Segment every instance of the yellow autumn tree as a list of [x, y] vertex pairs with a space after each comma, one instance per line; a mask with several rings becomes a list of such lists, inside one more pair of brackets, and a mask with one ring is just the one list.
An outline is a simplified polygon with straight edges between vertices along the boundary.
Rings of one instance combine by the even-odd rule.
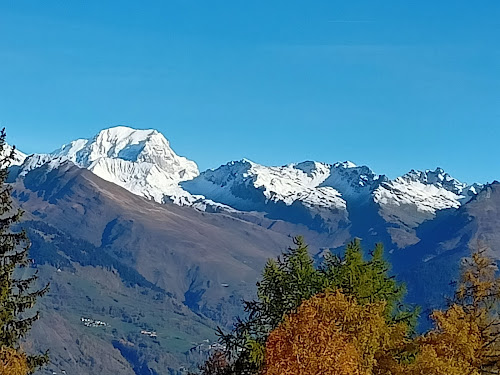
[[24, 375], [28, 374], [29, 370], [26, 356], [11, 348], [3, 346], [0, 349], [0, 375]]
[[338, 291], [317, 295], [302, 303], [296, 313], [288, 315], [278, 328], [271, 332], [266, 344], [266, 355], [263, 375], [281, 375], [290, 374], [315, 375], [319, 374], [332, 375], [396, 374], [399, 369], [393, 356], [405, 346], [406, 326], [402, 324], [388, 324], [384, 316], [385, 301], [362, 305], [358, 304], [354, 297], [345, 295]]
[[404, 374], [415, 375], [423, 374], [430, 375], [479, 375], [484, 373], [481, 370], [482, 364], [484, 360], [480, 353], [484, 344], [481, 338], [480, 329], [477, 323], [464, 310], [461, 306], [454, 305], [444, 312], [439, 311], [433, 313], [432, 318], [434, 319], [436, 327], [429, 333], [416, 339], [419, 352], [414, 362], [404, 366]]
[[446, 311], [435, 311], [431, 316], [435, 323], [435, 328], [415, 341], [420, 351], [414, 362], [406, 366], [405, 370], [407, 374], [450, 375], [459, 375], [464, 374], [475, 375], [500, 374], [500, 322], [499, 313], [500, 291], [500, 278], [498, 277], [496, 263], [488, 256], [484, 248], [473, 253], [471, 258], [465, 261], [454, 302]]

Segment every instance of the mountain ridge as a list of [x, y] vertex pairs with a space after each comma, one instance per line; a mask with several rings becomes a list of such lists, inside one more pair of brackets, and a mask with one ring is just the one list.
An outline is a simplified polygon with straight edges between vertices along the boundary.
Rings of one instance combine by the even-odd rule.
[[[429, 194], [445, 198], [426, 206], [419, 205], [419, 209], [429, 211], [458, 206], [480, 190], [481, 184], [467, 185], [453, 178], [441, 169], [420, 171], [412, 170], [404, 175], [392, 180], [384, 175], [377, 175], [368, 166], [357, 166], [351, 162], [339, 162], [330, 164], [313, 161], [289, 164], [281, 167], [266, 167], [246, 159], [230, 162], [223, 166], [200, 173], [195, 162], [177, 155], [170, 146], [169, 141], [155, 129], [139, 130], [123, 126], [118, 126], [102, 130], [92, 138], [75, 140], [48, 154], [36, 154], [29, 157], [24, 169], [25, 171], [45, 163], [51, 163], [55, 166], [66, 159], [71, 161], [80, 167], [89, 169], [100, 177], [124, 187], [135, 194], [142, 195], [161, 203], [168, 201], [181, 205], [190, 205], [203, 209], [207, 204], [226, 203], [228, 197], [219, 202], [212, 193], [195, 187], [193, 181], [204, 178], [211, 182], [221, 170], [226, 170], [226, 176], [215, 178], [221, 181], [221, 185], [227, 184], [224, 179], [239, 175], [248, 182], [248, 177], [254, 177], [254, 188], [264, 190], [264, 196], [267, 201], [283, 201], [287, 206], [298, 200], [307, 205], [324, 205], [341, 209], [346, 198], [351, 199], [372, 193], [384, 183], [400, 193], [408, 195], [408, 189], [403, 191], [402, 185], [419, 185], [412, 191], [419, 190], [417, 194], [409, 194], [408, 202], [412, 203], [426, 186], [436, 186], [440, 188]], [[394, 195], [390, 197], [379, 192], [376, 198], [383, 202], [388, 199], [397, 199]], [[191, 186], [191, 191], [199, 191], [199, 194], [187, 191], [180, 185]], [[208, 198], [204, 205], [204, 198]]]
[[182, 206], [189, 206], [199, 211], [227, 213], [253, 221], [255, 212], [271, 220], [282, 220], [332, 234], [339, 233], [353, 224], [349, 216], [366, 209], [371, 212], [368, 217], [383, 216], [392, 242], [401, 247], [418, 242], [415, 229], [424, 222], [435, 217], [438, 211], [458, 208], [467, 202], [481, 190], [482, 185], [462, 183], [441, 169], [418, 171], [414, 170], [394, 179], [375, 173], [367, 166], [358, 166], [350, 161], [331, 163], [307, 161], [279, 166], [265, 166], [246, 159], [229, 162], [215, 169], [209, 169], [200, 173], [195, 162], [176, 154], [165, 137], [155, 129], [139, 130], [123, 126], [119, 126], [102, 130], [92, 138], [75, 140], [48, 154], [36, 154], [29, 156], [19, 168], [20, 176], [44, 165], [55, 168], [67, 161], [89, 170], [98, 176], [135, 194], [160, 203], [172, 203]]

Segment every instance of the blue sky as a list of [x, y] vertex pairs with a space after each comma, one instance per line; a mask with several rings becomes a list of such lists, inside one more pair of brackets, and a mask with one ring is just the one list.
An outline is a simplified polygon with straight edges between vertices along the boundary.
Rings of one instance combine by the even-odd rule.
[[351, 160], [393, 177], [414, 169], [442, 167], [460, 179], [470, 182], [500, 180], [500, 4], [499, 0], [469, 1], [271, 1], [248, 0], [94, 1], [0, 1], [0, 125], [7, 127], [9, 140], [25, 152], [47, 152], [75, 138], [90, 137], [102, 128], [120, 124], [141, 128], [155, 128], [167, 135], [175, 151], [196, 161], [201, 169], [212, 168], [228, 161], [245, 157], [260, 163], [277, 165], [310, 159], [328, 162]]

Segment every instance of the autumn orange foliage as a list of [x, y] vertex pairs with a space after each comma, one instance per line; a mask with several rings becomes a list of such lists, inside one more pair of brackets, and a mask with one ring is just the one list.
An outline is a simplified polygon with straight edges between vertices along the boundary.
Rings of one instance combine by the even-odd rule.
[[499, 316], [500, 288], [500, 280], [497, 276], [497, 267], [494, 261], [486, 255], [486, 249], [480, 249], [472, 254], [471, 258], [466, 263], [462, 271], [461, 278], [456, 295], [455, 302], [445, 311], [435, 311], [431, 316], [435, 323], [435, 328], [424, 336], [416, 339], [420, 352], [414, 363], [408, 366], [408, 374], [452, 375], [471, 374], [469, 375], [500, 374], [500, 320]]
[[360, 306], [354, 298], [336, 291], [318, 295], [304, 302], [295, 314], [289, 315], [279, 327], [270, 334], [266, 347], [266, 362], [264, 375], [283, 375], [287, 374], [364, 375], [379, 373], [379, 364], [392, 366], [394, 360], [385, 357], [403, 343], [406, 330], [404, 325], [387, 325], [384, 315], [385, 302], [381, 302]]
[[444, 312], [434, 312], [432, 316], [436, 323], [437, 327], [426, 335], [417, 339], [419, 349], [419, 353], [415, 362], [406, 366], [406, 373], [411, 375], [415, 374], [444, 375], [460, 375], [464, 374], [473, 375], [483, 374], [480, 370], [483, 360], [480, 352], [483, 345], [477, 323], [467, 315], [461, 306], [454, 305]]
[[25, 355], [18, 352], [11, 348], [1, 347], [0, 350], [0, 375], [26, 375], [28, 372], [28, 367], [27, 360]]
[[288, 315], [278, 328], [271, 332], [266, 347], [264, 375], [349, 375], [475, 375], [500, 374], [500, 280], [497, 276], [497, 268], [492, 259], [486, 256], [483, 250], [474, 253], [463, 269], [455, 300], [446, 310], [433, 312], [434, 328], [427, 333], [410, 340], [407, 335], [407, 329], [404, 324], [390, 324], [384, 317], [384, 302], [361, 305], [351, 296], [344, 295], [339, 291], [316, 295], [302, 304], [295, 313]]

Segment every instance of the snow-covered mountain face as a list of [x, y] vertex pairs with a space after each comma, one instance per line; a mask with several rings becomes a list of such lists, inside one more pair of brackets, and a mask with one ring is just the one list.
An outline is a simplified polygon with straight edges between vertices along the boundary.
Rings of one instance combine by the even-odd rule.
[[[432, 219], [438, 211], [451, 208], [457, 208], [468, 201], [481, 189], [481, 185], [467, 185], [453, 178], [441, 169], [421, 171], [412, 171], [393, 180], [383, 175], [377, 175], [367, 166], [357, 166], [350, 162], [327, 164], [310, 161], [278, 167], [266, 167], [247, 160], [242, 160], [224, 165], [214, 170], [205, 171], [195, 178], [181, 183], [182, 187], [193, 194], [200, 195], [242, 211], [258, 211], [265, 212], [271, 217], [290, 221], [291, 216], [296, 221], [308, 225], [322, 220], [321, 228], [329, 228], [350, 220], [353, 209], [359, 213], [368, 210], [377, 211], [386, 222], [403, 227], [406, 232], [411, 231], [425, 220]], [[414, 237], [413, 233], [404, 235]]]
[[281, 202], [288, 206], [300, 201], [309, 207], [321, 207], [339, 209], [346, 209], [346, 205], [349, 200], [369, 197], [373, 191], [382, 182], [388, 181], [387, 177], [377, 175], [365, 166], [358, 167], [353, 162], [347, 162], [331, 164], [310, 161], [278, 167], [267, 167], [245, 159], [241, 161], [231, 162], [214, 170], [209, 170], [192, 180], [183, 182], [182, 186], [187, 190], [195, 194], [200, 194], [225, 203], [242, 210], [248, 210], [255, 209], [255, 204], [259, 202], [266, 204], [272, 202], [276, 203]]
[[342, 197], [340, 192], [330, 186], [320, 186], [330, 175], [330, 165], [314, 162], [307, 162], [277, 167], [269, 167], [245, 160], [231, 162], [214, 170], [208, 170], [192, 180], [182, 182], [181, 186], [192, 194], [201, 195], [214, 201], [222, 203], [241, 211], [256, 211], [263, 212], [267, 217], [306, 225], [311, 228], [332, 231], [347, 222], [347, 211], [346, 202]]
[[59, 149], [49, 154], [33, 155], [23, 165], [23, 174], [46, 163], [50, 163], [50, 167], [54, 168], [66, 161], [71, 161], [80, 167], [88, 169], [100, 177], [121, 186], [135, 194], [163, 203], [170, 201], [180, 205], [197, 203], [200, 197], [194, 197], [179, 187], [178, 182], [196, 177], [199, 173], [196, 163], [178, 155], [173, 151], [167, 139], [160, 133], [155, 130], [138, 130], [120, 126], [104, 130], [91, 139], [79, 139], [63, 146]]
[[209, 170], [192, 179], [181, 184], [185, 189], [194, 194], [202, 195], [242, 210], [253, 210], [258, 203], [283, 202], [287, 207], [298, 201], [309, 207], [323, 207], [341, 209], [346, 209], [348, 202], [372, 200], [379, 205], [413, 205], [417, 211], [433, 213], [441, 209], [456, 208], [471, 199], [481, 187], [480, 185], [467, 185], [456, 180], [439, 168], [434, 171], [412, 171], [391, 181], [385, 176], [376, 174], [367, 166], [357, 166], [350, 162], [327, 164], [310, 161], [278, 167], [266, 167], [247, 160], [228, 163], [214, 170]]
[[[27, 157], [27, 155], [16, 149], [14, 151], [14, 158], [11, 162], [12, 167], [13, 166], [18, 166], [22, 164], [24, 164], [23, 163]], [[1, 157], [8, 155], [12, 152], [12, 146], [5, 144], [2, 152]]]
[[261, 212], [270, 218], [294, 222], [323, 230], [349, 225], [350, 215], [354, 208], [358, 214], [368, 208], [380, 214], [386, 222], [403, 226], [410, 229], [431, 218], [440, 210], [459, 207], [470, 199], [481, 189], [480, 185], [467, 185], [456, 180], [439, 168], [433, 171], [413, 171], [392, 180], [383, 175], [376, 174], [366, 166], [357, 166], [350, 162], [330, 164], [311, 161], [277, 167], [264, 166], [245, 159], [228, 163], [214, 170], [208, 170], [200, 174], [194, 162], [176, 154], [165, 137], [155, 130], [140, 130], [119, 126], [102, 131], [93, 138], [76, 140], [49, 154], [33, 155], [27, 158], [21, 168], [21, 175], [44, 164], [48, 164], [50, 169], [69, 161], [89, 170], [105, 180], [112, 182], [134, 193], [161, 203], [172, 202], [179, 205], [188, 205], [202, 211], [218, 212], [251, 211]]
[[379, 214], [389, 225], [387, 231], [390, 235], [393, 242], [402, 247], [417, 243], [419, 239], [415, 229], [425, 221], [433, 219], [439, 211], [458, 208], [472, 199], [484, 186], [478, 184], [468, 185], [455, 179], [438, 167], [434, 170], [418, 171], [413, 170], [406, 174], [393, 180], [383, 182], [373, 191], [373, 198], [379, 207]]
[[240, 210], [255, 210], [257, 206], [272, 203], [282, 203], [288, 207], [297, 201], [303, 202], [307, 207], [323, 207], [333, 209], [346, 209], [346, 204], [338, 191], [328, 186], [320, 187], [321, 183], [325, 181], [329, 174], [328, 166], [320, 163], [308, 162], [296, 165], [292, 164], [280, 167], [268, 167], [254, 163], [248, 160], [243, 160], [229, 163], [214, 170], [208, 170], [195, 179], [182, 183], [183, 187], [191, 193], [203, 195], [215, 201], [221, 202]]
[[155, 130], [138, 130], [122, 126], [102, 130], [98, 135], [91, 139], [80, 139], [63, 146], [51, 154], [57, 156], [63, 156], [67, 157], [78, 165], [87, 168], [95, 168], [98, 163], [107, 160], [120, 160], [128, 162], [154, 166], [165, 172], [169, 179], [180, 181], [195, 178], [199, 173], [196, 163], [178, 155], [172, 150], [168, 141], [162, 134]]
[[457, 180], [452, 177], [441, 168], [435, 170], [417, 171], [413, 170], [406, 174], [391, 181], [386, 181], [379, 186], [374, 192], [374, 200], [382, 206], [387, 205], [399, 206], [404, 205], [413, 205], [419, 212], [435, 214], [439, 210], [451, 208], [458, 208], [464, 203], [468, 202], [482, 187], [480, 184], [468, 185]]
[[389, 181], [385, 175], [377, 175], [368, 166], [358, 166], [351, 162], [345, 162], [329, 165], [329, 177], [320, 185], [333, 187], [339, 191], [346, 200], [365, 200], [369, 198], [374, 190], [383, 182]]

